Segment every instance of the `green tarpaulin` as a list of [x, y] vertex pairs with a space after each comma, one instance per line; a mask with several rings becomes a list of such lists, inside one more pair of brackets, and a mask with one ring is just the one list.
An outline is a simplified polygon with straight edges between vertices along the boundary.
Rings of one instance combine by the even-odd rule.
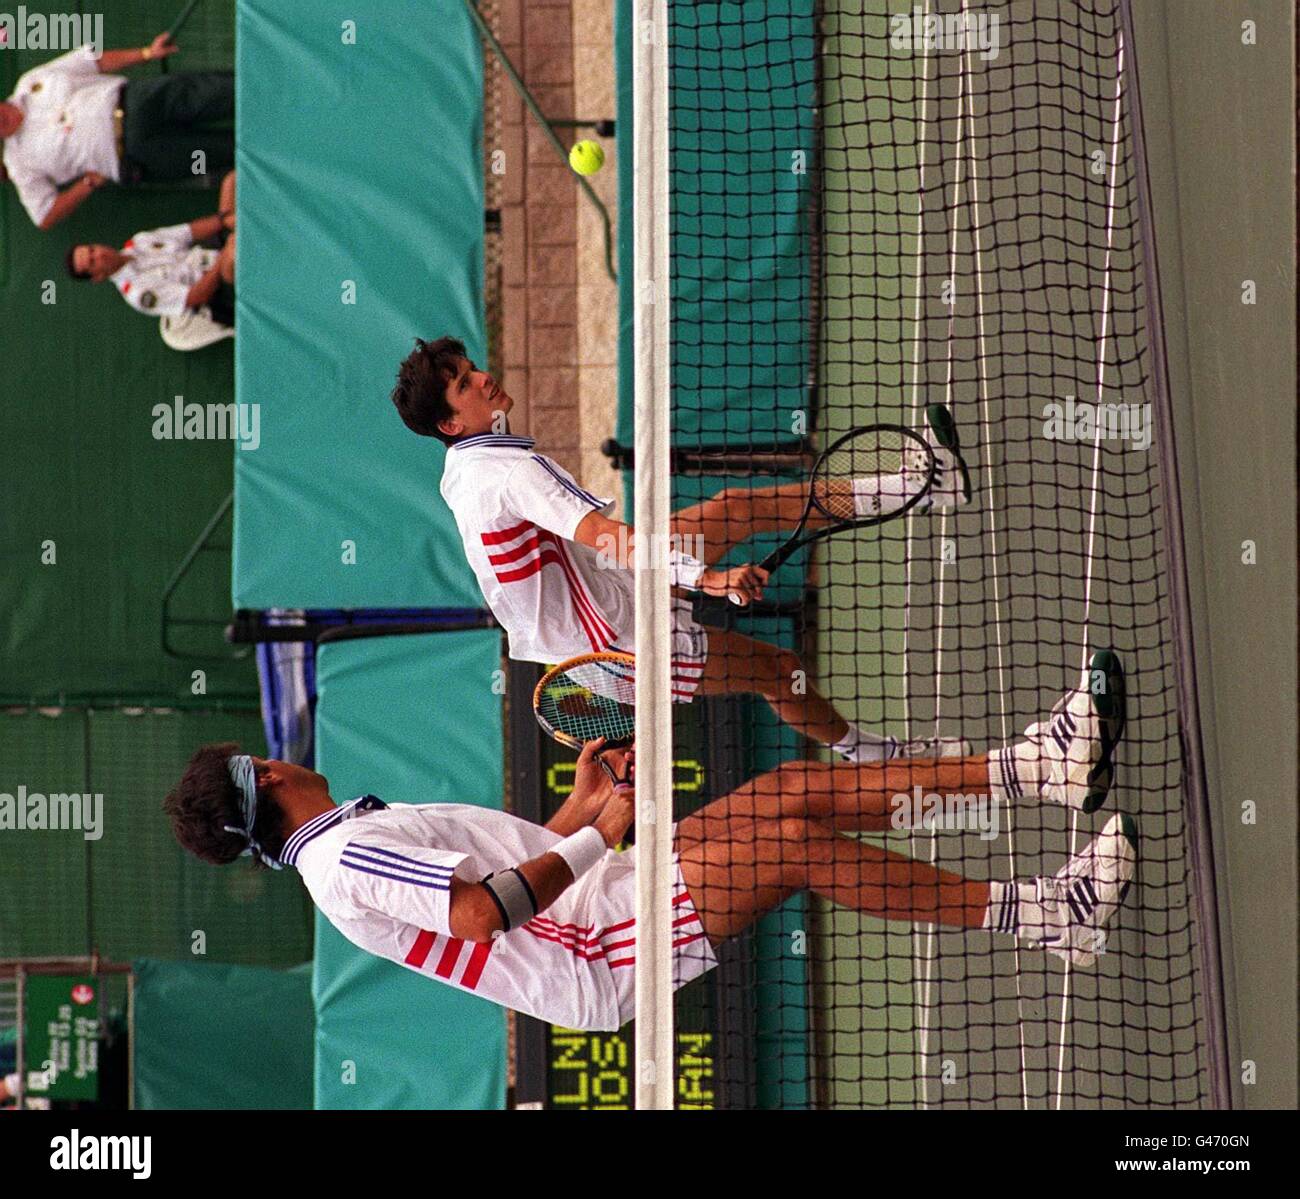
[[191, 962], [144, 960], [135, 961], [134, 1030], [134, 1106], [145, 1109], [310, 1109], [313, 1019], [309, 963], [287, 970]]
[[239, 274], [237, 384], [240, 403], [259, 406], [261, 446], [236, 452], [236, 506], [233, 592], [236, 607], [430, 607], [480, 604], [449, 510], [437, 495], [442, 445], [407, 431], [389, 400], [398, 364], [419, 336], [456, 333], [479, 362], [485, 359], [483, 304], [482, 59], [478, 38], [461, 4], [392, 0], [373, 8], [338, 0], [242, 0], [238, 25]]

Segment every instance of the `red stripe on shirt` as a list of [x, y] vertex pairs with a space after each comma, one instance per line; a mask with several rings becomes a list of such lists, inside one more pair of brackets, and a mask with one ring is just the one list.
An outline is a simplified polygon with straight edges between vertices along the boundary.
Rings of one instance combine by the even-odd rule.
[[507, 529], [485, 532], [481, 534], [481, 539], [484, 545], [497, 545], [513, 539], [529, 529], [537, 529], [531, 521], [526, 520]]
[[592, 951], [574, 944], [570, 944], [560, 937], [551, 934], [533, 926], [531, 922], [522, 927], [537, 939], [558, 944], [578, 958], [587, 961], [596, 961], [604, 957], [604, 951], [599, 949]]
[[494, 567], [519, 560], [540, 547], [540, 541], [538, 532], [535, 528], [531, 534], [519, 541], [512, 548], [496, 553], [488, 553], [488, 560]]
[[436, 940], [437, 934], [427, 930], [420, 930], [414, 942], [405, 959], [405, 964], [418, 968], [423, 967]]
[[586, 591], [576, 567], [569, 556], [567, 549], [559, 539], [548, 534], [560, 555], [560, 564], [568, 579], [575, 608], [585, 611], [594, 629], [594, 634], [588, 630], [593, 650], [599, 651], [608, 646], [614, 639], [614, 631], [604, 620], [595, 604]]
[[461, 977], [461, 984], [468, 989], [472, 990], [476, 988], [485, 965], [491, 952], [492, 944], [488, 943], [476, 943]]
[[450, 978], [464, 945], [464, 940], [460, 938], [450, 938], [434, 971], [440, 978]]

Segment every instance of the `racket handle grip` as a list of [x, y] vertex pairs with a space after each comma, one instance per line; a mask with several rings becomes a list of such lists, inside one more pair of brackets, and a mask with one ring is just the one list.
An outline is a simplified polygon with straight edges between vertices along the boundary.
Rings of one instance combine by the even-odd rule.
[[701, 593], [694, 597], [692, 613], [695, 620], [700, 623], [712, 625], [716, 627], [729, 627], [736, 617], [743, 615], [749, 610], [748, 605], [737, 604], [731, 596], [726, 597], [712, 596]]

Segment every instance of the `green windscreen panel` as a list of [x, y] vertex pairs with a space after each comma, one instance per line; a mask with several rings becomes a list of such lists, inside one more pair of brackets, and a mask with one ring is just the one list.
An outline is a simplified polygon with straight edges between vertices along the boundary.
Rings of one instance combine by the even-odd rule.
[[[501, 700], [498, 687], [501, 647], [499, 632], [488, 630], [335, 642], [321, 645], [318, 658], [317, 761], [339, 803], [370, 792], [388, 803], [461, 803], [501, 808], [504, 785]], [[506, 1023], [504, 1009], [358, 949], [317, 915], [314, 992], [316, 1009], [315, 1095], [317, 1108], [486, 1109], [505, 1105]]]
[[311, 964], [283, 970], [240, 966], [142, 959], [132, 963], [135, 974], [133, 1051], [135, 1106], [140, 1109], [276, 1110], [312, 1108], [312, 1033]]
[[[793, 437], [796, 412], [808, 406], [805, 384], [809, 359], [811, 262], [808, 235], [810, 183], [815, 169], [816, 62], [813, 0], [777, 0], [745, 7], [745, 19], [719, 17], [719, 10], [739, 11], [737, 4], [670, 4], [670, 87], [672, 91], [670, 191], [673, 229], [672, 326], [673, 443], [678, 446], [746, 445]], [[632, 155], [620, 156], [620, 373], [619, 441], [631, 444], [632, 270]], [[621, 144], [631, 145], [631, 32], [625, 6], [619, 5], [618, 116]], [[723, 243], [730, 249], [724, 261], [715, 252]]]
[[480, 601], [449, 512], [438, 495], [443, 448], [406, 430], [389, 400], [398, 365], [418, 336], [457, 335], [477, 361], [484, 362], [482, 131], [482, 56], [477, 36], [461, 4], [413, 0], [359, 6], [346, 0], [241, 0], [238, 9], [238, 115], [239, 209], [237, 399], [260, 415], [260, 445], [237, 451], [233, 594], [236, 607], [425, 607], [478, 605]]

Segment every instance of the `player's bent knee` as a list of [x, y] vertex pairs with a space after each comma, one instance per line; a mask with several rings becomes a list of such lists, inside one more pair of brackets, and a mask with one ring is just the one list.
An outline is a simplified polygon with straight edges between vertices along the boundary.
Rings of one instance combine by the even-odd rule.
[[797, 654], [787, 649], [773, 647], [769, 668], [772, 689], [775, 694], [783, 699], [796, 698], [806, 693], [806, 679], [801, 660]]

